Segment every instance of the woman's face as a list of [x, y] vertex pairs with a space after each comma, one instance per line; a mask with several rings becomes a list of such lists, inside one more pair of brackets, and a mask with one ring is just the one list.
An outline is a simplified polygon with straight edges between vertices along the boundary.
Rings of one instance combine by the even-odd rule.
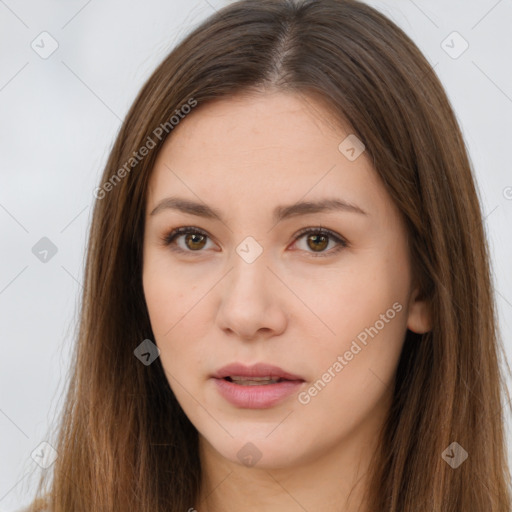
[[[405, 225], [362, 148], [349, 136], [352, 132], [329, 123], [327, 110], [311, 97], [280, 93], [267, 93], [256, 96], [240, 96], [200, 106], [176, 127], [159, 154], [149, 182], [144, 241], [143, 287], [152, 327], [168, 382], [187, 416], [199, 432], [202, 444], [212, 453], [234, 463], [272, 468], [297, 465], [351, 446], [356, 451], [374, 438], [389, 405], [393, 380], [407, 327], [419, 333], [428, 329], [426, 311], [413, 286]], [[220, 370], [233, 363], [249, 367], [260, 363], [260, 377], [288, 377], [276, 383], [251, 380], [250, 368]], [[189, 231], [168, 237], [174, 229], [187, 227]], [[226, 374], [238, 383], [220, 377]], [[268, 369], [270, 364], [283, 370]]]

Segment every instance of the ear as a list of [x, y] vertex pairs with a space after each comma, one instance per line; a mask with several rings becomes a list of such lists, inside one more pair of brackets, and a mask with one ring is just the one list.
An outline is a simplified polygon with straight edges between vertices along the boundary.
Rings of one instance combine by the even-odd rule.
[[418, 286], [412, 293], [409, 303], [408, 312], [407, 328], [415, 333], [422, 334], [431, 330], [432, 328], [432, 322], [430, 304], [426, 299], [422, 297]]

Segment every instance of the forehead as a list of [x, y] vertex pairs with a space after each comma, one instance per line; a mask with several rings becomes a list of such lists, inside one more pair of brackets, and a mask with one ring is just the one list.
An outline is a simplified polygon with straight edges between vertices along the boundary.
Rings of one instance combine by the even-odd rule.
[[240, 95], [200, 105], [171, 132], [158, 156], [150, 179], [148, 193], [148, 209], [167, 195], [176, 193], [234, 210], [239, 205], [253, 205], [255, 209], [272, 203], [279, 204], [297, 201], [302, 198], [311, 200], [331, 196], [338, 191], [345, 201], [359, 204], [362, 209], [385, 207], [386, 195], [364, 151], [356, 160], [349, 160], [338, 147], [351, 133], [350, 128], [335, 120], [325, 104], [312, 97], [289, 93], [276, 92], [250, 95]]
[[[334, 118], [325, 105], [315, 98], [297, 94], [278, 92], [239, 94], [232, 97], [219, 99], [199, 106], [174, 129], [164, 145], [163, 152], [171, 153], [194, 149], [193, 154], [187, 154], [187, 158], [204, 159], [214, 155], [219, 160], [224, 160], [235, 155], [242, 155], [250, 153], [251, 159], [268, 157], [276, 159], [276, 150], [297, 154], [311, 153], [318, 149], [326, 150], [329, 146], [332, 152], [336, 152], [340, 135], [349, 132], [339, 123], [336, 127]], [[208, 151], [207, 155], [198, 149]]]

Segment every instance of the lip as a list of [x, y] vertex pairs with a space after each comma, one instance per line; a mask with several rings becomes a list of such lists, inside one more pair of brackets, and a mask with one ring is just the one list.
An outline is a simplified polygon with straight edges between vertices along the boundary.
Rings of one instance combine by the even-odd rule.
[[[260, 363], [250, 366], [246, 366], [240, 363], [232, 363], [218, 370], [212, 377], [218, 391], [224, 398], [232, 404], [240, 408], [259, 409], [263, 409], [273, 407], [298, 391], [305, 381], [302, 377], [296, 375], [286, 371], [276, 366], [265, 363]], [[255, 377], [266, 377], [287, 379], [273, 384], [251, 385], [250, 386], [237, 384], [223, 379], [228, 376]]]
[[292, 381], [305, 381], [302, 377], [283, 370], [279, 367], [266, 363], [259, 363], [249, 366], [244, 365], [241, 363], [236, 362], [227, 365], [219, 369], [212, 377], [220, 379], [230, 376], [255, 377], [264, 377], [268, 376], [272, 378], [280, 378]]

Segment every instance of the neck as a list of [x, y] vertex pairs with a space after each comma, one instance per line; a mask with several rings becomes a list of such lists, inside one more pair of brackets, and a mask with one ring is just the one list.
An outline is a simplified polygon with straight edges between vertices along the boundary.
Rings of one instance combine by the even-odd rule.
[[367, 483], [371, 461], [379, 442], [379, 437], [375, 431], [371, 434], [363, 429], [359, 429], [326, 453], [316, 454], [315, 458], [295, 460], [287, 467], [271, 467], [265, 468], [249, 467], [236, 463], [221, 456], [203, 436], [199, 436], [199, 442], [202, 471], [202, 482], [200, 494], [195, 509], [199, 512], [231, 512], [242, 510], [249, 512], [259, 512], [263, 509], [267, 512], [293, 512], [317, 510], [321, 507], [322, 512], [361, 512], [364, 508], [365, 487]]

